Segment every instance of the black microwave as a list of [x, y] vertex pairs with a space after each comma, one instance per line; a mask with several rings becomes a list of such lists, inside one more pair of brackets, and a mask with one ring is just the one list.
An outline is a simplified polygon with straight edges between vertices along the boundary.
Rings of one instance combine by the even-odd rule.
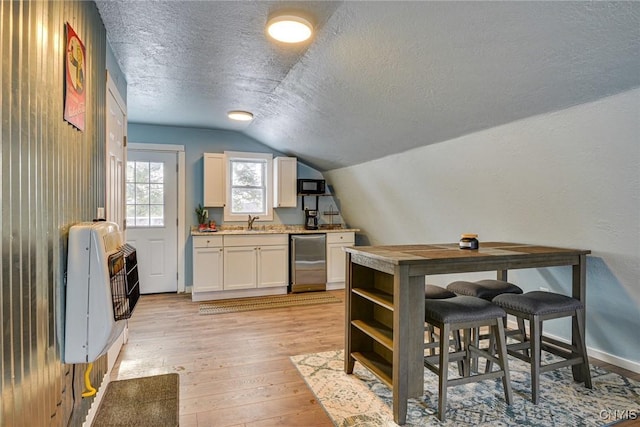
[[325, 180], [321, 179], [297, 179], [297, 189], [299, 194], [325, 194]]

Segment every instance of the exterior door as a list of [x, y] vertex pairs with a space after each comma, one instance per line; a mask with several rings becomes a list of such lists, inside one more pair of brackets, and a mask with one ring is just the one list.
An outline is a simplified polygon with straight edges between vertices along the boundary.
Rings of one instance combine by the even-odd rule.
[[136, 248], [141, 292], [144, 294], [170, 292], [177, 292], [178, 278], [178, 265], [177, 240], [178, 228], [177, 153], [167, 151], [136, 150], [129, 149], [127, 153], [126, 190], [126, 204], [127, 242]]

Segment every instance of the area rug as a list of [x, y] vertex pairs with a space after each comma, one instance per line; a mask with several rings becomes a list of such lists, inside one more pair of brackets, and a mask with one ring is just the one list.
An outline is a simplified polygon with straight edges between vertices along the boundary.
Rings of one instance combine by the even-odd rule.
[[[539, 405], [534, 405], [530, 400], [530, 381], [529, 366], [520, 360], [509, 358], [513, 398], [512, 406], [505, 405], [501, 379], [489, 380], [449, 388], [446, 418], [445, 422], [440, 422], [436, 416], [438, 402], [437, 389], [438, 381], [436, 375], [425, 369], [425, 394], [421, 399], [409, 399], [408, 405], [407, 426], [605, 426], [640, 413], [640, 383], [597, 367], [591, 367], [593, 389], [586, 389], [582, 383], [574, 383], [570, 368], [564, 368], [541, 375], [541, 393]], [[290, 357], [293, 362], [336, 426], [394, 426], [392, 411], [392, 391], [357, 362], [352, 376], [344, 373], [343, 350]]]
[[342, 300], [331, 294], [323, 292], [311, 292], [304, 293], [257, 297], [233, 299], [213, 301], [199, 304], [199, 314], [203, 315], [228, 313], [286, 307], [334, 303], [341, 303]]
[[178, 415], [179, 411], [178, 401], [179, 387], [179, 376], [175, 373], [115, 381], [109, 383], [93, 423], [91, 427], [122, 427], [126, 426], [137, 427], [171, 427], [178, 426], [179, 419]]

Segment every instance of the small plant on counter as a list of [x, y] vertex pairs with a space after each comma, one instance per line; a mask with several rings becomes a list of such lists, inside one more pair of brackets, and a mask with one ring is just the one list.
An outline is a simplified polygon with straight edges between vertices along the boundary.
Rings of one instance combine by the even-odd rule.
[[201, 225], [207, 224], [208, 220], [208, 210], [203, 207], [202, 207], [200, 203], [197, 208], [195, 210], [196, 216], [197, 214], [198, 223]]

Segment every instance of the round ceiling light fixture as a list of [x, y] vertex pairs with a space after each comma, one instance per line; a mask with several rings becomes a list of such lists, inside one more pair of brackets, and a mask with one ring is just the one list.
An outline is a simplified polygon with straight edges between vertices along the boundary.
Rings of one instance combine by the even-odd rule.
[[291, 13], [285, 13], [270, 17], [267, 23], [267, 33], [275, 40], [286, 43], [297, 43], [305, 41], [311, 37], [313, 30], [313, 26], [310, 21], [298, 15]]
[[251, 112], [239, 110], [228, 111], [227, 115], [229, 119], [237, 121], [249, 121], [253, 120], [253, 115]]

